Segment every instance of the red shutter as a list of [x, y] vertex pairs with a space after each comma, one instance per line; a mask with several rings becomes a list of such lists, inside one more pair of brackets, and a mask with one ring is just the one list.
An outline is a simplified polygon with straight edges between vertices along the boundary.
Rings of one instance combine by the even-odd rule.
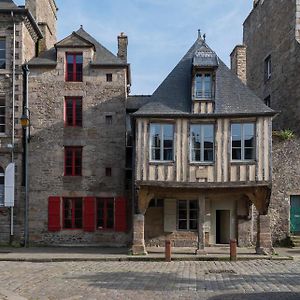
[[91, 232], [95, 231], [95, 208], [96, 210], [95, 204], [95, 200], [97, 200], [93, 197], [85, 197], [84, 200], [84, 219], [83, 217], [84, 224], [83, 229], [84, 227], [84, 231]]
[[60, 231], [61, 229], [61, 201], [60, 197], [49, 197], [48, 202], [48, 231], [54, 232], [56, 231]]
[[127, 223], [126, 204], [126, 199], [123, 197], [117, 197], [115, 200], [115, 231], [121, 232], [125, 232], [127, 229]]

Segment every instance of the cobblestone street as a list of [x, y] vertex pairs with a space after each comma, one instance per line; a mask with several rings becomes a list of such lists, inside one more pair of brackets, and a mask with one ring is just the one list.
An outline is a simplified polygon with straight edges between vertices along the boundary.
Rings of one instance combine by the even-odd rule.
[[156, 262], [72, 262], [50, 263], [6, 262], [1, 262], [0, 284], [0, 291], [1, 299], [142, 299], [271, 299], [300, 299], [300, 262], [290, 261], [264, 261], [256, 260], [252, 261], [232, 263], [228, 262], [174, 262], [170, 263]]

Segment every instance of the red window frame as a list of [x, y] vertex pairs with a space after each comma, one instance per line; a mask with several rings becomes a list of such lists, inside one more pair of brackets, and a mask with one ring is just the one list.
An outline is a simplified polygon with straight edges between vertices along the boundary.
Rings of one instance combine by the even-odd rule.
[[[63, 229], [66, 230], [78, 230], [83, 229], [83, 199], [81, 198], [63, 198]], [[67, 219], [66, 216], [66, 210], [67, 212], [66, 205], [66, 201], [67, 201], [72, 204], [71, 205], [70, 210], [71, 214]], [[77, 210], [81, 211], [80, 216], [81, 217], [76, 216], [76, 210]], [[66, 226], [66, 221], [71, 221], [70, 226]], [[80, 224], [79, 227], [77, 222], [78, 222], [78, 220]]]
[[[82, 176], [82, 147], [73, 147], [65, 146], [65, 151], [64, 170], [64, 176]], [[71, 161], [70, 162], [70, 163], [67, 162]], [[79, 164], [78, 162], [79, 159]]]
[[[82, 52], [74, 53], [67, 52], [66, 55], [66, 81], [81, 82], [83, 81], [83, 54]], [[77, 63], [77, 57], [78, 57], [81, 56], [81, 59], [82, 63]], [[77, 67], [77, 66], [81, 66], [80, 69], [82, 71], [78, 72]], [[69, 63], [68, 60], [69, 57], [71, 57], [72, 63]], [[72, 71], [69, 71], [69, 65], [72, 65]]]
[[[82, 97], [65, 97], [65, 126], [70, 127], [82, 127]], [[71, 104], [71, 105], [68, 104], [72, 103]]]
[[[115, 230], [115, 224], [116, 226], [115, 217], [115, 199], [113, 198], [96, 198], [96, 228], [99, 230]], [[112, 204], [113, 209], [112, 212], [112, 226], [108, 226], [109, 217], [108, 208], [108, 204]], [[101, 212], [102, 217], [103, 221], [103, 226], [99, 225], [99, 212]], [[101, 211], [100, 205], [103, 204], [103, 207]]]

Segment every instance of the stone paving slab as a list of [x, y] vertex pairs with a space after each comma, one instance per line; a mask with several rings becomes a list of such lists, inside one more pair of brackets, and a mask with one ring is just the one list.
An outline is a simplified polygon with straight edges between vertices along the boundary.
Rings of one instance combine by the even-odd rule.
[[[76, 262], [54, 263], [0, 262], [0, 295], [7, 297], [2, 299], [13, 299], [8, 295], [30, 299], [155, 299], [201, 299], [218, 300], [241, 299], [245, 300], [256, 299], [270, 299], [274, 300], [285, 299], [300, 299], [300, 262], [288, 261], [267, 261], [251, 260], [253, 261], [225, 262], [216, 261], [212, 262], [155, 262], [151, 263], [143, 262]], [[4, 295], [5, 290], [8, 297]]]

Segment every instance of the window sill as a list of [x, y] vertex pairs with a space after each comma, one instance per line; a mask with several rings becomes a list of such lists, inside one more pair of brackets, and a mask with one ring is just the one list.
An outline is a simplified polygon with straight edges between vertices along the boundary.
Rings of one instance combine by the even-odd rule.
[[255, 165], [256, 163], [256, 161], [254, 160], [250, 160], [248, 161], [232, 161], [230, 162], [232, 166], [233, 165]]
[[200, 166], [214, 166], [215, 164], [215, 162], [201, 162], [193, 161], [188, 163], [191, 165]]
[[192, 98], [192, 101], [201, 102], [214, 102], [216, 101], [212, 98]]
[[174, 165], [175, 163], [175, 161], [149, 161], [149, 165]]

